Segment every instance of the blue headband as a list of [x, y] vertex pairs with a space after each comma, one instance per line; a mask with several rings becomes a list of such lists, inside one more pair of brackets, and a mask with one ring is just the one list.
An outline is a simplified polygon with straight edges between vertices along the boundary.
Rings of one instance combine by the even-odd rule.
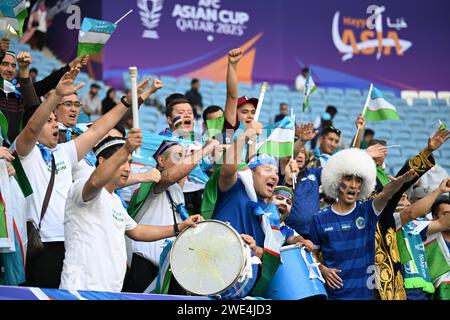
[[261, 155], [257, 155], [251, 158], [248, 164], [248, 167], [253, 170], [255, 168], [262, 165], [270, 164], [275, 166], [276, 167], [277, 167], [277, 163], [273, 156], [266, 154], [259, 154]]
[[285, 197], [286, 198], [293, 200], [294, 197], [292, 191], [285, 187], [281, 187], [277, 186], [274, 192], [274, 195], [280, 195]]

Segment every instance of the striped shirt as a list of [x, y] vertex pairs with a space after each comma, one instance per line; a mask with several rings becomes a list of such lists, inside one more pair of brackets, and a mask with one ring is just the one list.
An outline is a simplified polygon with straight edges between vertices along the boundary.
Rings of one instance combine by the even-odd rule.
[[328, 286], [326, 288], [329, 299], [371, 300], [373, 295], [374, 283], [375, 247], [375, 229], [379, 214], [373, 206], [373, 199], [365, 202], [357, 202], [352, 210], [346, 213], [338, 213], [330, 206], [318, 212], [314, 217], [310, 232], [311, 239], [314, 244], [316, 249], [321, 249], [325, 266], [342, 270], [338, 275], [343, 281], [343, 287], [339, 289], [334, 289]]

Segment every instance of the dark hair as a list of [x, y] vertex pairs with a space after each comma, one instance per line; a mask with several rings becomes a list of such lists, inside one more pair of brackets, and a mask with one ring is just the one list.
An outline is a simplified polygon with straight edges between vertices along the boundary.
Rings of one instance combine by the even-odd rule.
[[279, 106], [280, 108], [284, 105], [288, 106], [289, 105], [285, 102], [281, 102]]
[[207, 116], [212, 113], [219, 111], [223, 111], [223, 110], [220, 106], [214, 105], [209, 105], [203, 112], [202, 117], [205, 123], [207, 120]]
[[29, 72], [31, 73], [32, 72], [36, 72], [34, 73], [38, 74], [38, 70], [37, 69], [33, 67], [34, 68], [30, 68]]
[[309, 72], [309, 68], [307, 67], [303, 68], [302, 69], [301, 71], [302, 73]]
[[198, 83], [199, 83], [199, 79], [195, 78], [191, 80], [191, 85]]
[[369, 147], [374, 145], [379, 144], [383, 146], [386, 146], [387, 144], [388, 143], [384, 140], [378, 139], [374, 139], [368, 143], [368, 145]]
[[94, 83], [93, 82], [90, 86], [90, 88], [96, 87], [96, 88], [100, 89], [100, 86], [98, 84]]
[[[122, 144], [115, 144], [103, 150], [96, 156], [97, 160], [96, 162], [96, 166], [99, 166], [99, 158], [102, 157], [106, 159], [110, 157], [118, 150], [124, 145]], [[101, 147], [106, 143], [116, 140], [121, 140], [126, 141], [126, 138], [108, 136], [100, 142], [93, 149], [94, 154], [100, 147]]]
[[166, 106], [165, 109], [165, 113], [167, 117], [171, 116], [173, 110], [173, 106], [177, 104], [183, 103], [187, 103], [191, 106], [192, 110], [193, 110], [192, 106], [189, 101], [186, 97], [185, 95], [178, 93], [173, 93], [166, 98], [165, 102]]
[[438, 212], [440, 204], [449, 204], [450, 206], [450, 200], [449, 196], [447, 196], [443, 195], [445, 196], [440, 196], [434, 203], [431, 208], [431, 212], [433, 217], [437, 217]]
[[123, 136], [124, 138], [126, 135], [126, 131], [123, 125], [123, 124], [118, 123], [118, 124], [115, 125], [113, 129], [115, 129], [120, 132]]
[[326, 108], [325, 112], [329, 113], [331, 115], [332, 119], [337, 113], [338, 112], [336, 107], [331, 105], [330, 105]]
[[329, 127], [325, 127], [322, 131], [321, 136], [325, 136], [329, 134], [330, 133], [334, 133], [338, 135], [340, 137], [341, 135], [341, 131], [338, 129], [332, 126], [327, 126]]
[[373, 135], [376, 133], [371, 129], [366, 129], [364, 132], [364, 137], [368, 136], [369, 135]]

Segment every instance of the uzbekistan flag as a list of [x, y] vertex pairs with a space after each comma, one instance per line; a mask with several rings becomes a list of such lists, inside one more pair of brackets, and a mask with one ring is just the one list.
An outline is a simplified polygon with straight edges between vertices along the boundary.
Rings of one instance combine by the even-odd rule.
[[283, 119], [271, 125], [264, 127], [265, 130], [262, 132], [266, 133], [267, 139], [262, 136], [258, 139], [259, 141], [257, 144], [257, 150], [258, 154], [269, 154], [275, 157], [289, 157], [293, 155], [293, 149], [295, 130], [295, 124], [292, 118], [286, 115]]
[[303, 94], [304, 98], [303, 107], [303, 111], [304, 113], [307, 107], [308, 107], [310, 103], [309, 99], [312, 93], [313, 93], [316, 91], [317, 87], [314, 82], [311, 76], [311, 70], [309, 70], [308, 75], [305, 82], [304, 90]]
[[396, 109], [393, 105], [385, 100], [381, 91], [375, 87], [373, 85], [370, 91], [369, 89], [369, 96], [366, 107], [366, 111], [362, 116], [367, 120], [377, 121], [391, 119], [396, 120], [400, 119]]
[[84, 18], [79, 32], [78, 43], [78, 47], [77, 54], [78, 56], [86, 54], [94, 54], [99, 53], [117, 27], [117, 25], [111, 22], [89, 18]]
[[1, 20], [2, 20], [1, 25], [2, 30], [6, 30], [8, 27], [10, 24], [14, 30], [16, 30], [20, 37], [22, 36], [23, 32], [23, 27], [25, 19], [28, 15], [26, 1], [24, 0], [2, 0], [0, 6], [0, 10], [3, 16]]

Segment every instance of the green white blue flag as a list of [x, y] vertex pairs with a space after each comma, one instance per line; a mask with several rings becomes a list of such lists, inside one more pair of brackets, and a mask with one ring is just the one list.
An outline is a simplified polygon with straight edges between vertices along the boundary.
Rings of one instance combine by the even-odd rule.
[[370, 97], [368, 100], [365, 113], [363, 117], [367, 120], [377, 121], [391, 119], [398, 120], [400, 119], [396, 109], [392, 104], [385, 100], [381, 91], [373, 86], [369, 93]]
[[78, 41], [78, 47], [77, 54], [78, 56], [86, 54], [96, 54], [100, 52], [112, 34], [116, 30], [117, 25], [111, 22], [89, 18], [84, 18], [79, 32]]
[[23, 27], [25, 19], [28, 15], [26, 1], [24, 0], [2, 0], [0, 4], [0, 10], [2, 14], [0, 25], [2, 30], [6, 30], [8, 27], [10, 24], [17, 32], [20, 37], [23, 35]]

